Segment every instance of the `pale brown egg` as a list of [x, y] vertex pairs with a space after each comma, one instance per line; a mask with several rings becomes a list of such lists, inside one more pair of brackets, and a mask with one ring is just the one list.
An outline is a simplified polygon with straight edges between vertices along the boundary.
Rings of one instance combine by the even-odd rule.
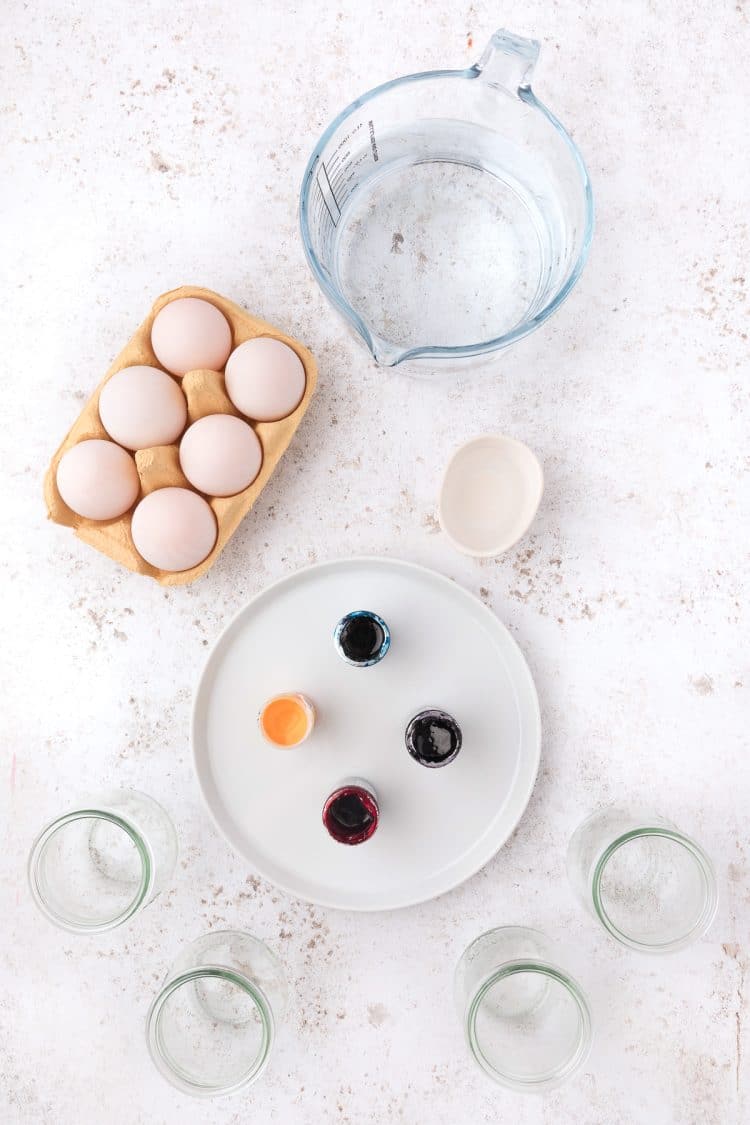
[[137, 506], [132, 516], [131, 534], [136, 549], [145, 561], [160, 570], [176, 572], [190, 569], [204, 560], [214, 547], [217, 536], [217, 526], [214, 513], [205, 499], [189, 489], [177, 487], [166, 487], [150, 493]]
[[203, 417], [191, 425], [182, 438], [179, 454], [181, 467], [189, 482], [198, 490], [211, 496], [232, 496], [248, 487], [256, 477], [260, 469], [263, 457], [261, 444], [253, 429], [243, 420], [228, 414], [215, 414]]
[[133, 505], [140, 491], [140, 482], [133, 457], [117, 444], [104, 439], [92, 439], [82, 441], [67, 451], [59, 462], [56, 475], [57, 488], [64, 502], [78, 515], [96, 521], [113, 519], [122, 515]]
[[243, 343], [233, 351], [227, 362], [225, 376], [225, 383], [228, 395], [235, 407], [246, 416], [257, 421], [275, 421], [285, 417], [295, 410], [304, 395], [306, 383], [304, 366], [296, 352], [283, 342], [269, 337], [257, 337]]
[[159, 363], [173, 374], [180, 376], [191, 370], [201, 369], [222, 370], [230, 353], [232, 345], [232, 332], [229, 323], [217, 307], [204, 299], [187, 297], [175, 299], [164, 306], [156, 316], [151, 329], [151, 344]]
[[112, 439], [132, 451], [176, 442], [185, 427], [187, 419], [187, 405], [185, 396], [174, 378], [157, 368], [143, 365], [124, 368], [111, 377], [102, 389], [99, 398], [99, 415], [105, 429]]

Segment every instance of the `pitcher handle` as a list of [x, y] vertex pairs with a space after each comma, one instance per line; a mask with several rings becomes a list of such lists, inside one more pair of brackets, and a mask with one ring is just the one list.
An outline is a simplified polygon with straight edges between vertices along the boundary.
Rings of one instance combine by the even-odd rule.
[[494, 86], [503, 88], [516, 95], [520, 90], [529, 88], [532, 74], [538, 58], [540, 47], [539, 41], [518, 36], [501, 28], [494, 33], [480, 59], [473, 68], [482, 80]]

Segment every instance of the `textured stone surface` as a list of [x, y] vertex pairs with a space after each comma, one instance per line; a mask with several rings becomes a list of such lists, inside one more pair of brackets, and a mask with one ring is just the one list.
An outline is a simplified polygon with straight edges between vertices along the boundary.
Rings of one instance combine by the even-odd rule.
[[[183, 3], [8, 3], [4, 6], [2, 110], [4, 287], [0, 318], [3, 358], [3, 720], [0, 1079], [1, 1120], [32, 1125], [276, 1122], [588, 1125], [731, 1125], [749, 1120], [750, 1035], [745, 982], [749, 953], [747, 670], [747, 198], [748, 13], [744, 4], [537, 2], [339, 4]], [[255, 877], [219, 838], [203, 809], [189, 760], [190, 694], [205, 653], [228, 618], [264, 584], [312, 561], [357, 553], [392, 554], [437, 568], [478, 594], [508, 624], [527, 655], [539, 687], [545, 731], [541, 774], [527, 815], [502, 853], [463, 888], [428, 905], [387, 916], [349, 916], [296, 903]], [[572, 130], [588, 161], [597, 197], [598, 228], [590, 263], [577, 290], [554, 320], [474, 381], [420, 384], [375, 369], [330, 313], [304, 264], [296, 223], [297, 188], [309, 148], [330, 117], [359, 92], [405, 71], [472, 63], [498, 22], [544, 41], [534, 88]], [[44, 519], [40, 483], [48, 459], [87, 395], [159, 293], [187, 281], [212, 286], [309, 343], [320, 364], [319, 392], [282, 466], [214, 570], [196, 586], [170, 591], [120, 569]], [[292, 1010], [266, 1078], [250, 1092], [225, 1102], [196, 1103], [165, 1086], [148, 1062], [142, 1027], [149, 1000], [182, 943], [216, 926], [246, 926], [281, 953], [293, 988]], [[452, 967], [466, 943], [485, 927], [527, 921], [558, 937], [590, 993], [598, 1031], [586, 1071], [542, 1102], [496, 1090], [467, 1061], [451, 1000]], [[575, 906], [563, 875], [568, 835], [591, 807], [614, 797], [654, 804], [702, 841], [717, 860], [722, 905], [713, 931], [693, 949], [662, 961], [615, 948]], [[35, 830], [81, 790], [112, 784], [141, 786], [168, 806], [178, 824], [182, 859], [172, 889], [129, 928], [92, 940], [64, 936], [37, 917], [24, 885], [24, 857]], [[506, 557], [482, 564], [457, 557], [437, 528], [435, 502], [442, 466], [458, 441], [492, 428], [524, 438], [544, 460], [547, 488], [533, 532]]]

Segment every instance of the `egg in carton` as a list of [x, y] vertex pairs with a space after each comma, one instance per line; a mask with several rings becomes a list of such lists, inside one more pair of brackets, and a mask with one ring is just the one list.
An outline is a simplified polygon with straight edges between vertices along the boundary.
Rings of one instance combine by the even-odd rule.
[[[129, 569], [150, 577], [166, 587], [194, 582], [211, 567], [264, 488], [293, 437], [307, 409], [316, 384], [318, 367], [308, 349], [270, 324], [255, 317], [226, 298], [204, 288], [185, 286], [158, 297], [148, 316], [113, 363], [55, 453], [45, 478], [44, 491], [49, 517], [55, 522], [72, 528], [78, 537]], [[168, 304], [183, 298], [194, 298], [212, 305], [222, 313], [231, 330], [231, 353], [247, 341], [263, 338], [281, 342], [294, 352], [304, 368], [304, 391], [295, 409], [277, 421], [262, 421], [241, 413], [227, 393], [224, 368], [217, 370], [202, 367], [190, 370], [180, 377], [172, 368], [168, 377], [180, 385], [186, 401], [186, 428], [175, 443], [131, 450], [117, 444], [104, 427], [99, 413], [100, 395], [106, 384], [122, 369], [143, 366], [164, 370], [152, 346], [152, 328], [155, 318]], [[215, 541], [209, 553], [197, 564], [181, 570], [167, 570], [151, 564], [137, 551], [132, 534], [133, 514], [146, 496], [168, 487], [192, 492], [198, 517], [207, 502], [215, 518]], [[233, 495], [219, 496], [197, 491], [186, 477], [180, 461], [180, 440], [195, 422], [210, 415], [230, 415], [250, 425], [260, 443], [262, 458], [258, 473], [248, 486]], [[77, 513], [65, 502], [58, 486], [58, 469], [64, 456], [76, 446], [91, 439], [108, 442], [121, 451], [114, 460], [133, 457], [138, 479], [126, 465], [136, 497], [124, 513], [109, 519], [91, 519]], [[244, 406], [240, 396], [233, 392], [234, 400]]]

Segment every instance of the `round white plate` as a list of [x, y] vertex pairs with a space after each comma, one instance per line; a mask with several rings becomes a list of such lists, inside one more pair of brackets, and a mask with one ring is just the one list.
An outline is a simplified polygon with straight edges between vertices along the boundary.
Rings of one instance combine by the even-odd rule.
[[[535, 782], [540, 754], [540, 721], [537, 695], [526, 661], [506, 629], [484, 605], [452, 581], [429, 570], [396, 560], [363, 558], [315, 565], [278, 582], [255, 596], [222, 633], [210, 655], [198, 685], [193, 712], [193, 748], [198, 779], [215, 822], [232, 845], [263, 876], [294, 896], [323, 905], [354, 910], [392, 909], [424, 901], [455, 887], [487, 862], [510, 835], [523, 814]], [[380, 826], [372, 839], [353, 848], [332, 841], [323, 828], [321, 816], [325, 798], [343, 779], [363, 777], [375, 788], [380, 804]], [[411, 716], [429, 706], [452, 713], [463, 730], [463, 747], [453, 763], [435, 770], [418, 765], [405, 750], [404, 729]], [[297, 749], [279, 750], [263, 741], [256, 718], [265, 699], [285, 691], [301, 691], [313, 700], [319, 717], [311, 737]], [[334, 649], [333, 630], [344, 613], [361, 608], [375, 610], [391, 628], [392, 646], [380, 665], [363, 669], [347, 666]]]

